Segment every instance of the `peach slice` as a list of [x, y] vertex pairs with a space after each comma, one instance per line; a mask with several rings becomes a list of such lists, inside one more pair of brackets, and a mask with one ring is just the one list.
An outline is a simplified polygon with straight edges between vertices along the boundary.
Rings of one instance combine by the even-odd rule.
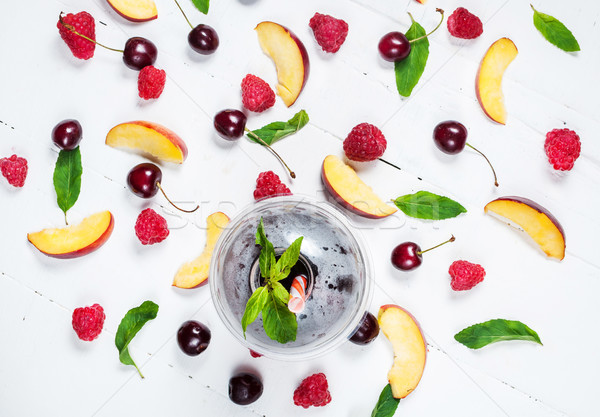
[[96, 250], [106, 242], [112, 233], [114, 226], [114, 218], [110, 211], [104, 211], [92, 215], [82, 220], [79, 224], [70, 226], [63, 228], [47, 229], [34, 233], [29, 233], [27, 236], [29, 241], [40, 251], [46, 255], [57, 258], [73, 258], [83, 256]]
[[196, 259], [181, 266], [176, 274], [172, 285], [179, 288], [187, 289], [202, 286], [208, 282], [209, 268], [214, 248], [217, 241], [222, 232], [229, 222], [229, 217], [220, 211], [207, 216], [207, 240], [203, 252]]
[[393, 365], [388, 374], [388, 380], [391, 386], [393, 397], [399, 399], [406, 397], [416, 388], [420, 381], [425, 367], [427, 352], [427, 348], [424, 336], [416, 319], [407, 311], [396, 305], [385, 305], [380, 307], [378, 314], [378, 322], [381, 330], [392, 344], [394, 355]]
[[550, 212], [540, 205], [526, 198], [514, 196], [508, 196], [499, 198], [488, 203], [484, 209], [485, 213], [490, 213], [511, 225], [516, 225], [533, 239], [547, 256], [560, 260], [564, 259], [566, 246], [566, 241], [564, 231], [562, 227], [558, 221]]
[[310, 64], [307, 51], [302, 42], [288, 29], [276, 23], [268, 21], [265, 21], [258, 24], [255, 28], [261, 48], [274, 62], [276, 67], [278, 80], [277, 92], [285, 104], [289, 107], [295, 102], [304, 87], [308, 77]]
[[476, 79], [476, 92], [478, 100], [485, 114], [492, 120], [501, 124], [506, 124], [506, 112], [504, 104], [504, 99], [502, 91], [502, 81], [504, 73], [508, 66], [514, 59], [517, 55], [518, 51], [514, 43], [509, 38], [501, 38], [492, 44], [487, 51], [480, 64]]
[[108, 132], [105, 143], [111, 147], [134, 150], [143, 154], [147, 154], [162, 161], [177, 163], [181, 164], [186, 159], [188, 151], [184, 142], [179, 136], [169, 129], [159, 124], [145, 121], [132, 121], [130, 122], [122, 123], [114, 127]]
[[337, 202], [345, 208], [357, 214], [365, 217], [374, 219], [386, 217], [396, 212], [397, 208], [389, 205], [385, 203], [373, 192], [372, 188], [368, 186], [361, 180], [353, 169], [336, 156], [332, 155], [328, 155], [324, 160], [322, 166], [322, 182], [327, 190]]
[[114, 9], [117, 14], [130, 21], [139, 22], [149, 21], [158, 18], [157, 6], [153, 0], [107, 0], [108, 4]]

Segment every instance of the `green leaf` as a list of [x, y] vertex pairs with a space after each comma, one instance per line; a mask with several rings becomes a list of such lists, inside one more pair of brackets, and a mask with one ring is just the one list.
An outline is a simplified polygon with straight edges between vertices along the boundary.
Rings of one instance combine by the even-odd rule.
[[393, 398], [392, 392], [391, 385], [387, 384], [382, 391], [379, 398], [377, 403], [371, 414], [371, 417], [391, 417], [394, 415], [400, 401], [400, 399]]
[[248, 325], [255, 321], [258, 316], [263, 309], [266, 303], [268, 295], [268, 291], [266, 287], [258, 287], [253, 293], [247, 302], [245, 310], [241, 322], [243, 329], [244, 337]]
[[119, 358], [121, 362], [126, 365], [134, 365], [143, 379], [144, 377], [130, 355], [128, 349], [129, 344], [135, 336], [148, 321], [156, 318], [158, 311], [158, 305], [151, 301], [144, 301], [140, 306], [130, 309], [123, 318], [120, 323], [115, 338], [115, 344], [119, 352]]
[[462, 213], [468, 212], [461, 204], [447, 197], [438, 195], [425, 191], [419, 191], [418, 193], [401, 196], [394, 200], [395, 205], [408, 216], [421, 219], [436, 220], [441, 220], [455, 217]]
[[299, 237], [290, 245], [280, 257], [276, 264], [276, 270], [277, 275], [270, 278], [275, 281], [279, 281], [285, 278], [289, 275], [291, 269], [297, 262], [299, 257], [301, 245], [304, 237]]
[[290, 296], [288, 291], [285, 288], [280, 282], [274, 282], [270, 285], [272, 285], [272, 291], [274, 296], [278, 299], [285, 304], [287, 304], [289, 300]]
[[261, 216], [257, 230], [256, 237], [256, 244], [262, 246], [261, 251], [259, 257], [259, 264], [261, 272], [261, 276], [266, 279], [270, 278], [270, 273], [272, 266], [275, 262], [275, 255], [274, 248], [272, 244], [267, 238], [264, 229], [263, 220]]
[[542, 344], [541, 340], [536, 332], [524, 324], [519, 321], [514, 321], [502, 319], [496, 319], [474, 325], [464, 329], [454, 336], [455, 340], [472, 349], [478, 349], [492, 343], [501, 341], [514, 340], [520, 340], [531, 341], [537, 343]]
[[192, 0], [192, 2], [199, 11], [206, 15], [208, 13], [210, 0]]
[[56, 162], [53, 178], [54, 185], [56, 192], [58, 205], [65, 214], [65, 222], [67, 211], [74, 205], [78, 198], [80, 192], [81, 184], [82, 167], [80, 149], [78, 147], [72, 150], [61, 150]]
[[265, 332], [271, 339], [283, 344], [296, 340], [297, 326], [296, 315], [287, 308], [287, 304], [283, 302], [270, 291], [266, 304], [262, 312], [263, 321], [263, 325]]
[[539, 12], [531, 5], [534, 12], [533, 19], [534, 25], [538, 30], [550, 43], [567, 52], [580, 51], [580, 47], [576, 39], [570, 30], [561, 22], [552, 16]]
[[[429, 42], [427, 38], [424, 38], [411, 44], [411, 53], [404, 59], [394, 63], [397, 89], [400, 95], [405, 97], [409, 97], [422, 75], [426, 65], [429, 53]], [[414, 20], [411, 15], [412, 24], [405, 35], [408, 40], [416, 39], [427, 34], [422, 26]]]
[[[286, 122], [273, 122], [257, 130], [252, 131], [252, 133], [260, 138], [269, 145], [271, 145], [275, 142], [287, 136], [295, 133], [304, 127], [308, 123], [309, 119], [308, 114], [303, 110], [298, 111], [291, 119]], [[262, 144], [261, 142], [250, 134], [246, 135], [256, 143]]]

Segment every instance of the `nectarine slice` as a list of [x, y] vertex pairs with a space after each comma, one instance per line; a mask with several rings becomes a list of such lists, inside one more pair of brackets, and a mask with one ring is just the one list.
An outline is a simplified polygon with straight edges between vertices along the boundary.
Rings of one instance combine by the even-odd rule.
[[158, 16], [156, 4], [153, 0], [107, 0], [110, 6], [114, 9], [117, 14], [130, 21], [137, 22], [142, 22], [156, 19]]
[[517, 55], [518, 51], [514, 43], [509, 38], [501, 38], [492, 44], [484, 56], [480, 64], [476, 79], [476, 91], [478, 100], [485, 114], [492, 120], [501, 124], [506, 124], [506, 113], [502, 88], [502, 81], [504, 73], [508, 66], [514, 59]]
[[46, 255], [58, 258], [73, 258], [83, 256], [96, 250], [105, 243], [112, 233], [114, 225], [114, 219], [110, 211], [104, 211], [92, 215], [82, 220], [79, 224], [70, 226], [63, 228], [47, 229], [34, 233], [29, 233], [27, 236], [29, 241], [39, 250]]

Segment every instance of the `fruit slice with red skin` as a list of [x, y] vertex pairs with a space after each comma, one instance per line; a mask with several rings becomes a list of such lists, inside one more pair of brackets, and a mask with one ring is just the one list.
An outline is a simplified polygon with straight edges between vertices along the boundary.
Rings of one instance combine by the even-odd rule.
[[516, 225], [530, 236], [537, 244], [547, 256], [560, 260], [564, 259], [565, 254], [566, 242], [564, 231], [562, 227], [558, 221], [550, 212], [540, 205], [526, 198], [514, 196], [507, 196], [496, 199], [490, 202], [485, 206], [484, 211], [497, 217], [511, 225]]
[[132, 121], [130, 122], [122, 123], [112, 128], [108, 133], [106, 137], [106, 144], [112, 147], [137, 151], [143, 154], [147, 154], [162, 161], [182, 164], [187, 157], [188, 151], [184, 141], [175, 133], [169, 129], [156, 123], [144, 121]]
[[217, 212], [208, 216], [207, 221], [207, 240], [202, 254], [192, 261], [182, 265], [176, 274], [172, 285], [176, 287], [185, 289], [194, 288], [204, 285], [208, 282], [209, 268], [214, 248], [217, 241], [220, 235], [229, 222], [229, 217], [221, 212]]
[[107, 0], [108, 4], [112, 7], [117, 14], [126, 19], [133, 22], [141, 22], [148, 21], [158, 18], [157, 6], [153, 0]]
[[274, 22], [266, 21], [258, 24], [255, 28], [261, 48], [274, 62], [276, 67], [278, 80], [277, 93], [289, 108], [294, 103], [303, 89], [308, 77], [310, 64], [307, 51], [302, 42], [288, 29]]
[[338, 157], [333, 155], [329, 155], [324, 160], [322, 166], [322, 180], [324, 185], [327, 190], [337, 202], [345, 208], [357, 214], [365, 217], [374, 219], [386, 217], [396, 212], [397, 208], [389, 205], [385, 203], [373, 192], [372, 188], [365, 184], [351, 167], [347, 165]]
[[378, 319], [380, 329], [392, 344], [394, 353], [394, 363], [388, 374], [388, 380], [391, 386], [393, 397], [399, 399], [404, 398], [416, 388], [420, 381], [425, 367], [427, 352], [427, 346], [424, 336], [416, 319], [406, 310], [396, 305], [382, 305], [379, 310]]
[[110, 211], [104, 211], [92, 215], [82, 220], [79, 224], [70, 226], [64, 228], [48, 229], [33, 233], [27, 234], [28, 239], [38, 250], [46, 255], [57, 258], [73, 258], [83, 256], [96, 250], [106, 242], [111, 235], [114, 227], [114, 218]]
[[476, 79], [476, 91], [478, 100], [485, 114], [492, 120], [501, 124], [506, 124], [506, 110], [504, 104], [504, 99], [502, 89], [502, 81], [504, 73], [507, 68], [517, 55], [518, 51], [514, 43], [509, 38], [501, 38], [492, 44], [484, 56], [479, 67]]

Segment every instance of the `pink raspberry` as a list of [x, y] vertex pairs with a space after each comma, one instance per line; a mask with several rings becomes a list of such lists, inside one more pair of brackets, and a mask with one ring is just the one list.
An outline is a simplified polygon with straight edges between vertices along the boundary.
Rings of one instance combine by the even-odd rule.
[[547, 133], [544, 148], [549, 161], [553, 166], [555, 170], [568, 171], [572, 169], [575, 161], [580, 156], [581, 145], [579, 136], [574, 131], [564, 128], [566, 129], [555, 129]]
[[72, 315], [72, 326], [80, 339], [86, 341], [91, 341], [97, 338], [102, 331], [105, 318], [104, 310], [99, 304], [94, 304], [91, 306], [76, 308]]
[[254, 192], [254, 197], [255, 201], [257, 201], [270, 197], [278, 195], [291, 195], [292, 193], [286, 185], [282, 183], [279, 177], [271, 171], [267, 171], [259, 174], [256, 183], [256, 188]]
[[321, 47], [323, 51], [333, 53], [338, 51], [345, 40], [348, 33], [348, 25], [344, 20], [338, 19], [328, 15], [317, 13], [310, 19], [309, 26], [313, 31], [316, 41]]
[[382, 132], [375, 126], [368, 123], [361, 123], [353, 128], [343, 143], [343, 148], [347, 157], [351, 160], [364, 162], [374, 160], [382, 156], [387, 146], [387, 142]]
[[465, 8], [459, 7], [448, 17], [447, 24], [448, 30], [451, 35], [458, 38], [467, 39], [473, 39], [479, 37], [483, 31], [482, 21], [476, 16], [471, 13]]
[[151, 65], [148, 65], [140, 70], [138, 77], [138, 89], [140, 97], [146, 100], [159, 98], [163, 91], [166, 81], [166, 71], [158, 69]]
[[262, 112], [272, 107], [275, 103], [275, 94], [267, 82], [256, 76], [251, 74], [247, 74], [242, 81], [241, 85], [243, 106], [247, 109], [254, 112]]
[[306, 408], [313, 406], [318, 407], [327, 405], [331, 400], [331, 396], [328, 390], [328, 385], [326, 377], [323, 373], [318, 373], [305, 378], [295, 391], [293, 396], [294, 404]]
[[143, 245], [149, 245], [161, 242], [170, 234], [166, 220], [152, 209], [148, 208], [141, 212], [137, 219], [135, 226], [135, 234]]
[[95, 23], [94, 18], [88, 13], [83, 11], [76, 14], [69, 13], [65, 16], [61, 16], [57, 24], [60, 36], [65, 42], [75, 57], [84, 60], [90, 59], [94, 55], [95, 47], [95, 43], [75, 34], [72, 30], [95, 41]]
[[2, 174], [8, 181], [12, 186], [17, 187], [23, 187], [27, 176], [28, 169], [27, 160], [21, 157], [17, 157], [14, 153], [10, 158], [0, 158], [0, 170]]
[[481, 265], [475, 264], [463, 260], [459, 260], [452, 263], [449, 268], [449, 273], [452, 278], [451, 282], [451, 286], [454, 291], [460, 291], [469, 290], [482, 281], [486, 274], [484, 269]]

